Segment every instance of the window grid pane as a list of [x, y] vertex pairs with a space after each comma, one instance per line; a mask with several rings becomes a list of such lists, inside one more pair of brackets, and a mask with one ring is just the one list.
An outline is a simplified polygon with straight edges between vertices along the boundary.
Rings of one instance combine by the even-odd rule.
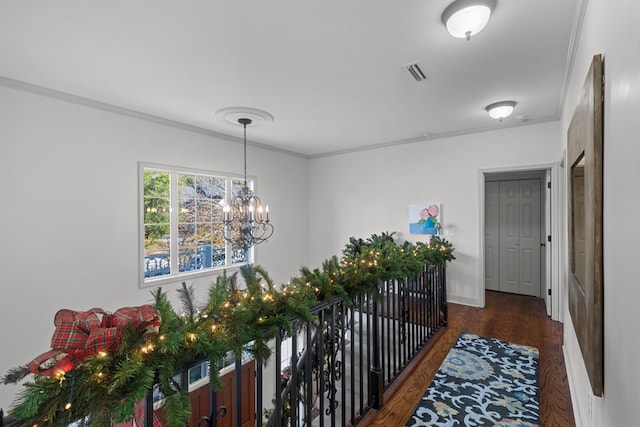
[[[240, 264], [248, 262], [249, 252], [242, 249], [242, 247], [232, 246], [231, 264]], [[244, 185], [244, 180], [235, 179], [232, 183], [232, 193], [235, 197]], [[232, 236], [233, 240], [236, 240], [238, 236], [239, 231], [234, 231]], [[251, 190], [252, 186], [252, 182], [249, 180], [247, 180], [247, 185]]]
[[[204, 174], [184, 172], [176, 169], [159, 170], [144, 167], [144, 207], [143, 224], [145, 241], [144, 256], [144, 280], [162, 277], [178, 277], [183, 273], [224, 267], [249, 262], [249, 253], [239, 248], [231, 248], [224, 239], [223, 211], [221, 201], [225, 199], [225, 188], [230, 185], [235, 193], [242, 187], [243, 181], [236, 179]], [[176, 186], [176, 198], [173, 211], [171, 207], [171, 180]], [[171, 241], [176, 244], [175, 251], [171, 251]], [[170, 265], [176, 266], [176, 271], [171, 270]]]
[[150, 170], [145, 172], [144, 181], [143, 211], [144, 215], [144, 265], [145, 277], [153, 277], [166, 276], [170, 274], [170, 174], [165, 171]]

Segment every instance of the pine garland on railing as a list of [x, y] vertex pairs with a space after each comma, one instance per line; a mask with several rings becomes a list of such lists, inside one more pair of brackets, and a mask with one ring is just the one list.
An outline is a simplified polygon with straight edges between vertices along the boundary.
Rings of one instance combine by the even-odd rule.
[[[341, 297], [350, 302], [360, 292], [376, 293], [378, 280], [406, 277], [420, 272], [425, 263], [445, 265], [454, 258], [452, 244], [434, 235], [429, 243], [395, 243], [392, 233], [383, 233], [364, 240], [352, 238], [345, 247], [341, 259], [335, 256], [327, 260], [317, 269], [302, 268], [299, 276], [277, 289], [266, 271], [260, 266], [246, 265], [240, 269], [246, 286], [240, 288], [236, 272], [229, 276], [224, 271], [210, 287], [206, 304], [198, 307], [192, 288], [183, 283], [178, 291], [182, 309], [178, 314], [171, 305], [166, 294], [160, 288], [153, 292], [155, 309], [161, 320], [158, 328], [149, 328], [147, 323], [130, 322], [117, 329], [117, 345], [112, 352], [97, 351], [50, 375], [36, 374], [16, 398], [11, 414], [25, 426], [43, 425], [64, 426], [75, 421], [97, 426], [105, 426], [132, 420], [141, 407], [140, 403], [156, 383], [163, 395], [167, 424], [176, 426], [185, 424], [190, 412], [188, 395], [174, 380], [175, 373], [192, 362], [206, 358], [212, 362], [213, 385], [217, 390], [223, 386], [215, 368], [231, 349], [239, 358], [247, 349], [259, 360], [267, 361], [270, 353], [267, 343], [282, 330], [291, 332], [291, 317], [310, 318], [310, 308], [320, 301]], [[33, 372], [26, 366], [10, 369], [1, 382], [7, 384], [20, 382]], [[49, 368], [58, 366], [52, 359]]]

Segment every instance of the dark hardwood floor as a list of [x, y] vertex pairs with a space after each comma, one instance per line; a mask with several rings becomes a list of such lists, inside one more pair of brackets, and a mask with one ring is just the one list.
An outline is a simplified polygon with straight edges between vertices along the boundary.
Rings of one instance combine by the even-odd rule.
[[547, 317], [543, 300], [537, 298], [504, 293], [486, 291], [486, 307], [482, 309], [449, 303], [448, 326], [433, 343], [418, 356], [415, 363], [402, 377], [395, 381], [388, 393], [385, 393], [385, 406], [379, 411], [370, 411], [358, 426], [404, 426], [449, 350], [462, 332], [466, 332], [526, 345], [537, 347], [540, 352], [539, 367], [540, 387], [541, 427], [571, 427], [575, 425], [568, 383], [562, 350], [563, 334], [563, 326]]

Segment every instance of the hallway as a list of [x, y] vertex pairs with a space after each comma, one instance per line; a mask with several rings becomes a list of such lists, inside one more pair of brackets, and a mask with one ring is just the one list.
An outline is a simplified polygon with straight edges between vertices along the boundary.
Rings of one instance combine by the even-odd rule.
[[563, 325], [547, 317], [543, 300], [538, 298], [491, 291], [486, 291], [486, 308], [479, 308], [453, 304], [449, 304], [448, 320], [449, 324], [442, 334], [421, 357], [416, 359], [416, 365], [393, 384], [382, 410], [377, 413], [373, 410], [365, 417], [360, 425], [367, 426], [404, 426], [450, 348], [462, 331], [536, 347], [540, 350], [540, 391], [541, 425], [546, 426], [571, 427], [575, 425], [565, 365], [562, 352], [563, 332]]

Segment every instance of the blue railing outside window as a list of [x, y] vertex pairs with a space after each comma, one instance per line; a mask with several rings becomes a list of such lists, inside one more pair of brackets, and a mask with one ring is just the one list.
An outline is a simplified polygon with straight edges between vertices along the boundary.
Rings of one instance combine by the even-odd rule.
[[[185, 272], [225, 266], [225, 248], [214, 248], [210, 245], [202, 245], [197, 251], [181, 253], [178, 260], [178, 266], [179, 272]], [[149, 255], [145, 255], [145, 278], [150, 278], [170, 275], [170, 256], [168, 252]], [[231, 260], [233, 264], [242, 263], [247, 259], [245, 250], [240, 249], [233, 250]]]

